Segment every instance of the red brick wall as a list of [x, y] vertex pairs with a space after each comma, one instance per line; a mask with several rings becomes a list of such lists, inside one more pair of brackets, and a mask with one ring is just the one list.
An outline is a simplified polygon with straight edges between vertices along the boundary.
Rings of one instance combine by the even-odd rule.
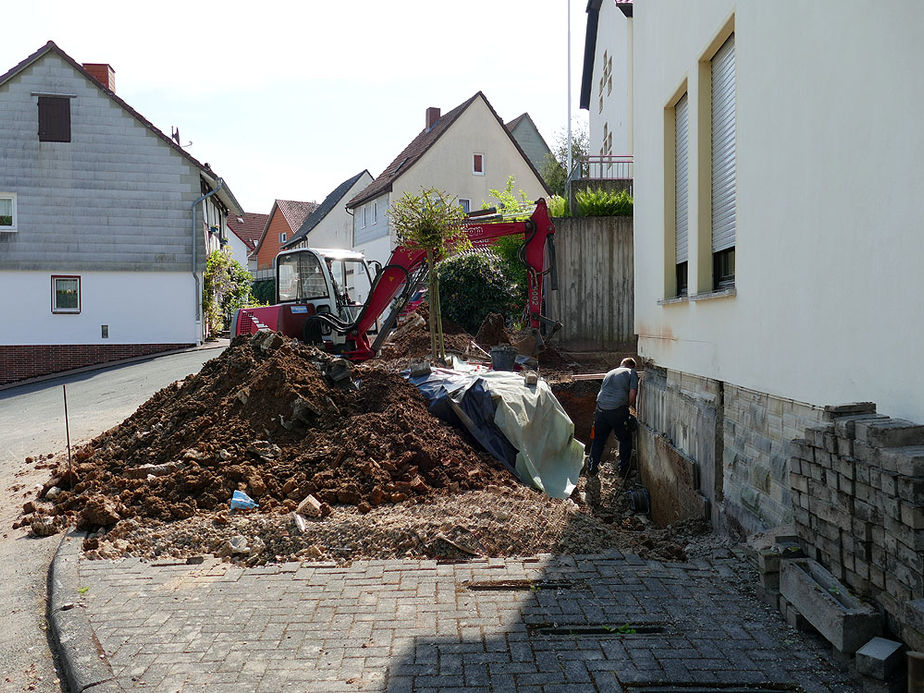
[[273, 269], [273, 262], [280, 249], [279, 235], [282, 233], [287, 233], [287, 240], [292, 238], [293, 232], [281, 211], [276, 207], [273, 211], [273, 216], [270, 222], [257, 255], [257, 270]]
[[26, 345], [0, 346], [0, 384], [5, 384], [25, 379], [91, 365], [115, 361], [140, 356], [144, 356], [194, 346], [190, 344], [113, 344], [109, 345]]

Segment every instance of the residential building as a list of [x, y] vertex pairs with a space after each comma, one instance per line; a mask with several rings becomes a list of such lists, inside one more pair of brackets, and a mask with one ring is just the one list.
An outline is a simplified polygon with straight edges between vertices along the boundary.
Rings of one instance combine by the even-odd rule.
[[578, 177], [596, 179], [631, 179], [631, 165], [633, 150], [633, 0], [589, 0], [587, 7], [587, 26], [579, 107], [588, 111], [589, 122], [588, 161]]
[[551, 154], [551, 150], [532, 119], [528, 113], [524, 113], [505, 125], [537, 171], [542, 172], [543, 168]]
[[300, 228], [304, 221], [317, 207], [317, 203], [276, 199], [270, 212], [256, 249], [252, 254], [256, 259], [256, 270], [255, 275], [257, 279], [272, 279], [275, 258], [283, 244], [287, 242]]
[[[921, 365], [924, 244], [921, 240], [924, 134], [917, 121], [924, 104], [921, 71], [924, 49], [916, 33], [924, 23], [924, 5], [903, 2], [901, 12], [880, 13], [872, 24], [865, 6], [826, 0], [800, 5], [795, 16], [767, 3], [726, 0], [636, 2], [634, 22], [635, 184], [635, 310], [639, 354], [651, 362], [642, 387], [643, 454], [653, 483], [663, 486], [681, 479], [703, 497], [717, 527], [751, 533], [790, 522], [808, 507], [794, 503], [790, 441], [807, 437], [806, 429], [825, 420], [827, 405], [874, 401], [880, 414], [924, 423], [924, 370]], [[855, 502], [845, 493], [841, 511]], [[847, 467], [861, 464], [858, 451]]]
[[347, 212], [345, 203], [368, 186], [374, 180], [368, 170], [363, 170], [338, 185], [304, 221], [295, 234], [281, 246], [284, 250], [299, 247], [337, 248], [352, 248], [353, 217]]
[[364, 252], [367, 259], [386, 263], [397, 240], [386, 213], [391, 204], [406, 193], [419, 194], [421, 188], [435, 188], [457, 198], [465, 210], [475, 210], [491, 199], [490, 189], [503, 190], [510, 175], [515, 178], [516, 188], [524, 191], [530, 199], [548, 196], [548, 190], [529, 158], [505, 126], [483, 93], [479, 92], [444, 115], [438, 107], [427, 108], [425, 127], [372, 183], [346, 204], [353, 215], [353, 248]]
[[9, 382], [86, 365], [194, 345], [202, 341], [201, 285], [207, 252], [228, 242], [227, 215], [242, 212], [229, 187], [208, 165], [199, 162], [115, 94], [114, 68], [107, 64], [79, 64], [50, 41], [0, 77], [0, 312], [7, 327], [0, 336], [0, 382]]
[[252, 256], [264, 231], [269, 215], [265, 214], [245, 212], [241, 215], [230, 215], [227, 220], [228, 227], [232, 233], [229, 238], [233, 258], [251, 271], [256, 271], [256, 258]]

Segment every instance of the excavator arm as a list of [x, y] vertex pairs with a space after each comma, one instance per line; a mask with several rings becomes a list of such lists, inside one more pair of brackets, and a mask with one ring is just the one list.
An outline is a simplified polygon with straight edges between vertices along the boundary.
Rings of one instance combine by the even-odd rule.
[[[347, 342], [342, 355], [354, 360], [364, 360], [374, 357], [378, 347], [393, 326], [394, 318], [423, 280], [426, 272], [426, 251], [398, 245], [387, 263], [376, 276], [367, 299], [355, 321], [351, 323], [344, 323], [331, 315], [320, 313], [308, 318], [309, 321], [321, 321], [344, 336]], [[522, 235], [524, 241], [519, 254], [527, 268], [528, 282], [528, 297], [525, 316], [531, 328], [551, 325], [554, 331], [560, 325], [541, 315], [544, 276], [551, 272], [552, 288], [556, 288], [553, 238], [555, 231], [544, 198], [535, 202], [535, 209], [529, 219], [524, 221], [494, 221], [475, 215], [465, 223], [465, 232], [475, 248], [489, 247], [497, 238]], [[396, 298], [399, 304], [382, 327], [374, 345], [370, 345], [367, 334]], [[546, 268], [546, 252], [550, 263]]]

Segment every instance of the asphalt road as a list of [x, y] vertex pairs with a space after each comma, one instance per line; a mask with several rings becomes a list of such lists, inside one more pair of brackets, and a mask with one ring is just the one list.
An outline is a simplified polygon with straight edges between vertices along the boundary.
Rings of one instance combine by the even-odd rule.
[[48, 692], [65, 690], [58, 678], [46, 635], [46, 583], [48, 567], [61, 538], [30, 539], [24, 529], [11, 530], [25, 501], [35, 497], [36, 486], [41, 486], [48, 477], [48, 470], [26, 462], [26, 458], [61, 453], [66, 447], [62, 384], [67, 386], [70, 435], [72, 445], [89, 439], [122, 421], [159, 389], [200, 369], [204, 362], [219, 355], [220, 347], [170, 355], [142, 362], [74, 375], [0, 391], [0, 487], [3, 491], [0, 506], [0, 586], [0, 692], [33, 691]]

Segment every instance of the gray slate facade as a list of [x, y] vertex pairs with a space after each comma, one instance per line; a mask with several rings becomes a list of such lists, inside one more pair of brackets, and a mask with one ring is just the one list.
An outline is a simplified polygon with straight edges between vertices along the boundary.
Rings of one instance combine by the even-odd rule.
[[[89, 76], [51, 42], [37, 53], [0, 80], [0, 192], [17, 193], [17, 232], [0, 233], [0, 270], [133, 271], [192, 271], [192, 204], [202, 193], [202, 183], [217, 178]], [[40, 94], [66, 95], [70, 97], [71, 142], [40, 142], [37, 133], [37, 99]], [[241, 214], [240, 207], [229, 192], [217, 194], [225, 208]], [[199, 234], [198, 265], [203, 270], [205, 253], [203, 234]], [[202, 205], [197, 206], [197, 228], [201, 228]]]

